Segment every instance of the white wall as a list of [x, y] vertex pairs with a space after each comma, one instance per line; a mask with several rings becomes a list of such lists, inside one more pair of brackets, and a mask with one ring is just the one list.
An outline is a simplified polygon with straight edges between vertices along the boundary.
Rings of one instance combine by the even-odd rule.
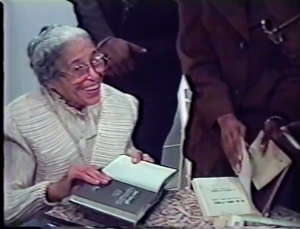
[[38, 84], [34, 75], [29, 66], [29, 63], [26, 52], [29, 41], [38, 34], [41, 28], [46, 25], [56, 24], [71, 25], [76, 25], [76, 19], [73, 13], [73, 9], [71, 4], [65, 0], [4, 0], [5, 12], [4, 18], [5, 22], [4, 33], [5, 31], [4, 44], [4, 58], [5, 90], [5, 99], [4, 103], [7, 104], [22, 94], [38, 89]]

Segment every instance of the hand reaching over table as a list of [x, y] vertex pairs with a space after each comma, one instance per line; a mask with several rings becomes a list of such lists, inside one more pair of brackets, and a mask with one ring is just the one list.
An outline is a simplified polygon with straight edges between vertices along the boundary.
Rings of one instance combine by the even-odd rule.
[[218, 119], [218, 122], [221, 129], [221, 141], [223, 149], [232, 167], [233, 168], [235, 168], [238, 172], [241, 168], [242, 156], [242, 152], [241, 139], [245, 139], [246, 129], [246, 128], [234, 115], [230, 114], [223, 116]]

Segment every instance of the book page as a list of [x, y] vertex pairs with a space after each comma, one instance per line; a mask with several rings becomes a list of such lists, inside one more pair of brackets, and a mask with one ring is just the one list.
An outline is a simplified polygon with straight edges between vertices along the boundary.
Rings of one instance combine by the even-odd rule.
[[116, 159], [106, 166], [102, 171], [109, 176], [116, 180], [138, 187], [151, 191], [155, 192], [159, 191], [161, 187], [169, 177], [176, 173], [177, 170], [170, 168], [153, 164], [148, 162], [142, 161], [137, 164], [132, 163], [132, 158], [126, 155], [121, 155]]
[[218, 178], [199, 178], [193, 179], [192, 183], [199, 203], [201, 206], [205, 215], [210, 217], [217, 216], [228, 215], [253, 214], [258, 213], [254, 208], [251, 201], [248, 197], [240, 183], [239, 178], [231, 177], [222, 177]]
[[262, 152], [261, 147], [261, 140], [263, 136], [263, 132], [261, 131], [258, 136], [252, 144], [249, 149], [251, 160], [253, 167], [253, 172], [252, 181], [257, 190], [261, 189], [270, 182], [276, 177], [286, 168], [292, 163], [291, 159], [272, 141], [269, 142], [268, 147], [265, 153]]
[[241, 147], [242, 153], [241, 151], [242, 156], [241, 171], [235, 174], [239, 177], [239, 179], [240, 181], [244, 188], [244, 189], [248, 195], [249, 198], [251, 198], [251, 188], [252, 170], [252, 165], [251, 163], [249, 154], [246, 147], [246, 144], [243, 138], [241, 138]]

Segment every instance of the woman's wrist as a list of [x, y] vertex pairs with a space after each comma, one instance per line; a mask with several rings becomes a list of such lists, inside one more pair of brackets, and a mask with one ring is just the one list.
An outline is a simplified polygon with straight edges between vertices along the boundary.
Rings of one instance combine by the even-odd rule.
[[47, 201], [48, 201], [51, 203], [56, 203], [60, 202], [65, 198], [69, 196], [70, 192], [70, 188], [71, 186], [67, 180], [64, 179], [55, 183], [50, 184], [48, 187], [46, 194]]

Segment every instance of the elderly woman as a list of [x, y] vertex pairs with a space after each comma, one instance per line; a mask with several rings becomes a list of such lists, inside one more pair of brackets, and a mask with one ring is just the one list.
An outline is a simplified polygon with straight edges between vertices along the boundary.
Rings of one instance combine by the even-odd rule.
[[125, 153], [133, 157], [136, 162], [142, 160], [153, 161], [150, 157], [136, 149], [131, 140], [131, 135], [137, 120], [137, 109], [138, 103], [135, 98], [102, 83], [103, 79], [103, 73], [106, 68], [106, 59], [95, 47], [86, 31], [75, 27], [65, 26], [51, 26], [43, 29], [37, 38], [33, 39], [28, 46], [28, 54], [31, 66], [41, 86], [41, 91], [24, 95], [18, 98], [6, 107], [4, 148], [5, 168], [5, 223], [15, 225], [27, 221], [37, 213], [47, 211], [52, 207], [58, 205], [69, 196], [76, 180], [80, 180], [94, 185], [108, 183], [110, 178], [98, 170], [106, 165], [120, 155]]

